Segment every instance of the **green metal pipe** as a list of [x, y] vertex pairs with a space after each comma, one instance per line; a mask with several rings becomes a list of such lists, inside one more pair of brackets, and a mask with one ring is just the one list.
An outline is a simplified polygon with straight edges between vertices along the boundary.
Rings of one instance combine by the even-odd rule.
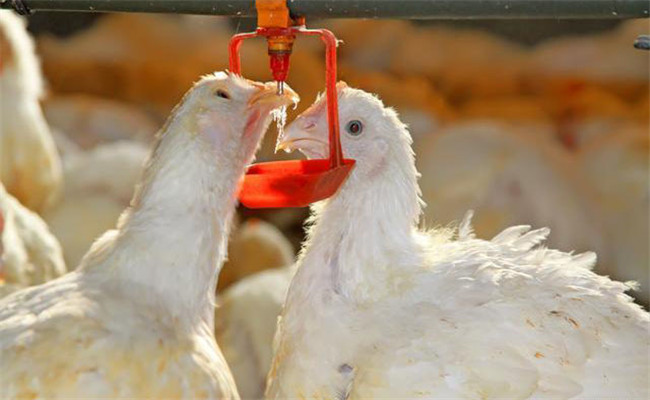
[[255, 0], [125, 0], [24, 0], [20, 1], [12, 0], [1, 0], [0, 8], [14, 8], [22, 2], [30, 12], [45, 11], [69, 11], [92, 12], [136, 12], [159, 13], [192, 14], [208, 14], [230, 16], [256, 16]]
[[290, 10], [297, 15], [342, 18], [389, 18], [412, 19], [619, 19], [648, 17], [650, 12], [650, 1], [646, 0], [326, 0], [288, 0]]
[[[325, 18], [388, 18], [411, 19], [613, 19], [646, 18], [650, 13], [650, 1], [646, 0], [286, 0], [293, 15], [298, 16]], [[20, 8], [23, 4], [29, 11], [141, 12], [192, 14], [208, 14], [229, 16], [252, 17], [256, 15], [254, 0], [0, 0], [0, 8]]]

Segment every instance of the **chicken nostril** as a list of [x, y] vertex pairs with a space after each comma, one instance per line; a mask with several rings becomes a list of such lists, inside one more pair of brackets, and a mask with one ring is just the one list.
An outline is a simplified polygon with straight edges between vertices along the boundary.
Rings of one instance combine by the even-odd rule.
[[315, 128], [316, 126], [317, 125], [313, 122], [307, 122], [303, 129], [306, 130], [310, 130]]

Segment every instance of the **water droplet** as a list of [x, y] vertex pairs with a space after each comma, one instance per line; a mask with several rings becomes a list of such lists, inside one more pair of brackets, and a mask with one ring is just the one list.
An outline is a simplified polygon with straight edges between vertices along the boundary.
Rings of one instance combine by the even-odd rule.
[[273, 110], [271, 114], [273, 119], [276, 123], [278, 134], [276, 142], [276, 150], [278, 146], [282, 141], [284, 137], [284, 128], [286, 124], [287, 114], [287, 110], [286, 106], [283, 106], [274, 110]]

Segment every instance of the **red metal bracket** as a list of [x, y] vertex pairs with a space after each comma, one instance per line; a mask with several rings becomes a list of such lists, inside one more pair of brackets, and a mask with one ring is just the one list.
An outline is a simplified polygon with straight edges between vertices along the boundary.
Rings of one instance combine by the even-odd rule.
[[[324, 29], [307, 29], [302, 25], [286, 27], [267, 27], [261, 26], [254, 32], [238, 34], [232, 37], [229, 47], [229, 64], [231, 73], [241, 74], [241, 64], [239, 52], [243, 40], [255, 37], [265, 37], [269, 43], [269, 53], [271, 57], [271, 66], [275, 80], [284, 81], [288, 72], [288, 64], [291, 47], [282, 54], [286, 57], [286, 69], [283, 65], [284, 61], [273, 61], [272, 42], [292, 45], [296, 36], [303, 35], [319, 36], [326, 46], [326, 88], [327, 118], [329, 130], [329, 160], [301, 160], [263, 163], [251, 165], [245, 177], [240, 193], [240, 201], [249, 208], [284, 207], [301, 207], [326, 198], [334, 194], [345, 181], [354, 165], [354, 160], [344, 159], [340, 141], [338, 114], [338, 97], [336, 88], [337, 72], [337, 39], [331, 31]], [[275, 64], [279, 71], [273, 70]]]

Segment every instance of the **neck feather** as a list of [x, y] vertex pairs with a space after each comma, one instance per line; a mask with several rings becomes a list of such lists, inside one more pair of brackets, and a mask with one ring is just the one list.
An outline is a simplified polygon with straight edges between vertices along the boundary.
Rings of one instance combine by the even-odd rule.
[[175, 320], [189, 323], [206, 322], [212, 327], [214, 299], [217, 278], [226, 254], [226, 244], [236, 203], [236, 191], [247, 162], [238, 150], [237, 143], [223, 143], [219, 149], [211, 148], [197, 132], [194, 122], [176, 118], [168, 123], [158, 141], [143, 174], [142, 182], [136, 191], [130, 207], [120, 218], [117, 231], [110, 232], [100, 239], [82, 263], [82, 267], [109, 277], [109, 281], [124, 292], [131, 293], [147, 304], [159, 304]]
[[301, 274], [307, 279], [316, 279], [331, 286], [332, 290], [358, 299], [366, 297], [374, 290], [378, 294], [376, 285], [385, 281], [397, 266], [389, 260], [403, 260], [405, 264], [418, 261], [413, 258], [418, 245], [417, 226], [421, 210], [416, 168], [411, 164], [406, 168], [395, 165], [387, 165], [381, 173], [368, 182], [353, 175], [336, 196], [313, 207], [311, 220], [314, 224], [308, 229], [308, 240], [302, 252], [300, 262]]

